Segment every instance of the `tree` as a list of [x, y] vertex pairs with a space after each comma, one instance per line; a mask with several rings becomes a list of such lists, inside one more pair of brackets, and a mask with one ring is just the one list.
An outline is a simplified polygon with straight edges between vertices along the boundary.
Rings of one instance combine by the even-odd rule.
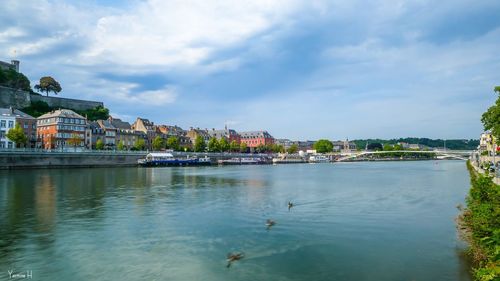
[[283, 145], [276, 144], [272, 144], [274, 145], [271, 145], [270, 150], [274, 153], [284, 153], [285, 151], [285, 149]]
[[117, 149], [121, 151], [125, 150], [125, 146], [123, 141], [121, 139], [117, 145]]
[[174, 151], [178, 151], [179, 149], [179, 139], [177, 137], [173, 136], [172, 136], [167, 139], [167, 143], [166, 144], [167, 148], [174, 150]]
[[496, 86], [493, 91], [499, 95], [494, 105], [489, 108], [485, 113], [483, 113], [481, 120], [484, 126], [485, 131], [486, 130], [490, 130], [493, 136], [498, 140], [500, 139], [500, 86]]
[[70, 136], [72, 137], [68, 139], [68, 143], [71, 147], [72, 146], [76, 148], [76, 147], [81, 145], [82, 139], [79, 134], [74, 133]]
[[205, 142], [202, 136], [197, 136], [195, 140], [194, 147], [194, 151], [197, 152], [204, 152], [205, 150]]
[[156, 136], [153, 140], [152, 144], [153, 148], [153, 150], [157, 151], [164, 147], [164, 143], [162, 138], [160, 136]]
[[333, 150], [333, 145], [331, 141], [325, 139], [321, 139], [314, 143], [313, 148], [319, 153], [325, 153], [332, 152]]
[[16, 123], [15, 127], [10, 129], [7, 133], [6, 136], [9, 140], [13, 141], [16, 145], [16, 147], [19, 147], [22, 143], [23, 145], [27, 143], [27, 138], [25, 134], [24, 135], [24, 131], [22, 128], [19, 123]]
[[235, 152], [239, 151], [240, 147], [240, 146], [236, 140], [232, 140], [234, 141], [231, 141], [230, 146], [230, 150], [231, 152]]
[[221, 138], [218, 142], [219, 146], [218, 144], [219, 149], [221, 152], [225, 152], [229, 150], [230, 146], [230, 145], [226, 139], [225, 138]]
[[366, 146], [367, 150], [380, 151], [384, 150], [383, 149], [383, 145], [381, 143], [375, 142], [377, 143], [371, 143]]
[[385, 144], [384, 146], [383, 144], [383, 150], [386, 151], [391, 151], [396, 150], [393, 148], [395, 147], [389, 144]]
[[246, 153], [247, 151], [247, 144], [245, 142], [241, 142], [240, 145], [240, 152], [242, 153]]
[[209, 141], [207, 147], [208, 145], [208, 151], [213, 152], [219, 151], [219, 144], [218, 140], [214, 137], [211, 137]]
[[99, 138], [96, 142], [96, 145], [95, 146], [97, 150], [103, 150], [104, 148], [104, 142], [100, 139]]
[[296, 144], [292, 144], [287, 150], [288, 153], [290, 154], [294, 154], [298, 152], [298, 145]]
[[136, 148], [134, 149], [141, 150], [145, 150], [146, 144], [145, 145], [145, 140], [141, 138], [138, 138], [134, 146]]
[[58, 94], [62, 89], [59, 83], [53, 78], [49, 76], [45, 76], [45, 77], [40, 78], [39, 84], [35, 85], [35, 89], [40, 92], [44, 92], [48, 95], [49, 92], [53, 92], [54, 94]]
[[256, 148], [256, 151], [259, 153], [263, 153], [268, 151], [268, 147], [267, 146], [263, 144], [259, 144]]
[[81, 111], [75, 111], [78, 113], [83, 116], [86, 116], [88, 120], [94, 121], [97, 120], [105, 120], [109, 118], [109, 109], [99, 105], [100, 106], [98, 106], [94, 108]]

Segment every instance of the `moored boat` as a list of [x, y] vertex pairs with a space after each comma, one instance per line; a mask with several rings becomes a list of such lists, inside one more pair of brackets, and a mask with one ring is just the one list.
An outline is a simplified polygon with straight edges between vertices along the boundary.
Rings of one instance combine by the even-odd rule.
[[245, 165], [260, 164], [264, 164], [266, 163], [263, 159], [259, 158], [232, 158], [230, 159], [224, 159], [218, 160], [218, 164], [223, 165]]
[[197, 157], [191, 158], [189, 157], [185, 158], [176, 158], [170, 153], [149, 153], [146, 158], [138, 160], [138, 164], [142, 166], [190, 166], [211, 165], [210, 158], [206, 157], [202, 158], [195, 158]]
[[312, 163], [326, 163], [330, 162], [330, 160], [327, 156], [323, 155], [312, 155], [311, 157], [310, 155], [309, 162]]

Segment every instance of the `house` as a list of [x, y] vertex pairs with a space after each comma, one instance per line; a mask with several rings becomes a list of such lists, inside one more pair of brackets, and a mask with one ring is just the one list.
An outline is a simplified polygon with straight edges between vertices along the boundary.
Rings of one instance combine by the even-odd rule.
[[6, 138], [6, 135], [9, 130], [19, 124], [23, 130], [27, 138], [27, 143], [23, 146], [33, 148], [36, 146], [36, 118], [16, 109], [11, 107], [9, 108], [0, 108], [0, 148], [11, 148], [16, 145], [10, 140]]
[[[86, 118], [68, 109], [60, 109], [45, 114], [37, 118], [37, 139], [40, 144], [40, 146], [46, 149], [63, 148], [69, 146], [84, 147], [87, 142], [85, 142], [87, 122]], [[70, 139], [76, 143], [70, 144]], [[74, 141], [79, 139], [79, 142], [75, 142], [77, 141]]]
[[199, 128], [195, 128], [191, 127], [189, 131], [187, 131], [186, 136], [187, 137], [190, 139], [191, 145], [194, 145], [195, 141], [198, 136], [201, 136], [206, 143], [208, 142], [211, 137], [207, 129], [204, 130]]
[[235, 140], [238, 144], [241, 142], [241, 136], [235, 130], [226, 128], [222, 130], [216, 130], [213, 128], [212, 130], [208, 130], [208, 135], [209, 133], [210, 137], [215, 137], [215, 138], [220, 140], [220, 139], [224, 138], [230, 143]]
[[103, 140], [105, 147], [112, 148], [114, 148], [117, 144], [116, 142], [117, 128], [113, 126], [113, 125], [110, 120], [97, 120], [97, 123], [100, 128], [104, 130], [105, 135]]
[[140, 118], [138, 117], [135, 122], [131, 125], [131, 129], [135, 131], [143, 132], [146, 136], [146, 145], [147, 149], [152, 149], [152, 143], [154, 139], [157, 135], [157, 132], [156, 127], [153, 122], [149, 121], [148, 119]]
[[487, 151], [488, 155], [492, 155], [493, 151], [497, 150], [498, 152], [499, 147], [496, 146], [496, 140], [495, 138], [490, 131], [489, 131], [482, 133], [480, 137], [480, 143], [478, 148], [480, 153]]
[[91, 149], [95, 149], [98, 140], [102, 140], [104, 144], [105, 134], [105, 132], [103, 128], [101, 128], [97, 122], [90, 122], [87, 127], [86, 130], [85, 146]]
[[186, 135], [188, 131], [186, 131], [180, 127], [176, 126], [166, 125], [161, 125], [157, 126], [157, 132], [163, 136], [163, 138], [167, 139], [172, 136], [176, 137], [178, 140], [181, 147], [191, 146], [191, 139]]
[[333, 152], [349, 152], [355, 150], [356, 150], [356, 145], [354, 142], [350, 142], [347, 140], [343, 141], [336, 141], [332, 142], [333, 146]]
[[246, 144], [248, 148], [255, 148], [261, 145], [270, 145], [274, 144], [274, 138], [266, 131], [249, 131], [247, 132], [240, 132], [241, 142]]

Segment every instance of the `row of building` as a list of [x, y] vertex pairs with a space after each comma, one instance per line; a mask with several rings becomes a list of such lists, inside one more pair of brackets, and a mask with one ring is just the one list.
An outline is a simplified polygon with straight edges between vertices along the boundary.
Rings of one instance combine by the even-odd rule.
[[132, 124], [110, 116], [107, 120], [90, 121], [71, 110], [65, 109], [56, 110], [35, 118], [14, 108], [0, 108], [0, 148], [12, 148], [16, 145], [6, 137], [7, 131], [19, 124], [23, 129], [28, 141], [26, 146], [33, 148], [55, 149], [73, 146], [90, 149], [95, 149], [99, 139], [106, 148], [113, 149], [121, 142], [125, 149], [132, 149], [139, 139], [143, 139], [147, 150], [153, 148], [153, 141], [157, 136], [165, 140], [171, 137], [177, 137], [180, 147], [192, 147], [199, 136], [207, 143], [212, 136], [218, 139], [224, 138], [229, 142], [245, 143], [248, 148], [252, 149], [262, 145], [274, 145], [275, 139], [266, 131], [237, 132], [226, 127], [222, 130], [193, 128], [185, 130], [177, 126], [163, 125], [156, 125], [147, 119], [139, 118]]

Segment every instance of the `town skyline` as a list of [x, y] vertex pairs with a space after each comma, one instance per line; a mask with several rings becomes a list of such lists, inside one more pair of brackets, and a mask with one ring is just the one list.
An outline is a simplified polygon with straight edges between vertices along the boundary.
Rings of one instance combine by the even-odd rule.
[[[51, 75], [60, 82], [63, 89], [61, 97], [103, 101], [112, 116], [131, 122], [137, 117], [147, 118], [159, 124], [221, 129], [225, 125], [238, 131], [267, 130], [275, 137], [295, 140], [320, 139], [347, 139], [421, 137], [448, 139], [476, 139], [483, 129], [478, 117], [494, 100], [493, 86], [499, 83], [495, 74], [500, 65], [496, 58], [500, 43], [500, 21], [494, 14], [500, 7], [500, 2], [444, 1], [438, 4], [424, 1], [376, 1], [371, 3], [326, 1], [213, 2], [212, 4], [150, 1], [96, 1], [87, 3], [78, 1], [7, 1], [0, 21], [4, 27], [0, 32], [0, 58], [4, 60], [17, 59], [21, 61], [21, 71], [29, 77], [33, 86], [41, 76]], [[22, 11], [31, 17], [19, 17]]]

